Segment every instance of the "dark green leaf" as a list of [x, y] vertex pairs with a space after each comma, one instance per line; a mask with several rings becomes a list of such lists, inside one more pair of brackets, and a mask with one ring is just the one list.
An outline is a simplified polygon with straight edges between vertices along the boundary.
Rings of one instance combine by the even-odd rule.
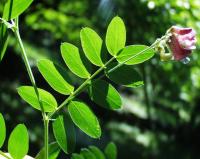
[[1, 113], [0, 114], [0, 149], [3, 145], [6, 137], [6, 127], [4, 119]]
[[87, 27], [82, 29], [80, 34], [82, 47], [84, 52], [86, 56], [93, 64], [98, 66], [102, 66], [104, 65], [101, 59], [101, 52], [102, 44], [102, 40], [99, 36], [95, 31]]
[[109, 65], [106, 69], [106, 74], [110, 80], [111, 79], [114, 82], [121, 85], [128, 87], [132, 87], [135, 88], [141, 86], [145, 85], [144, 84], [144, 83], [139, 73], [136, 71], [135, 70], [132, 66], [123, 65], [112, 71], [112, 67], [113, 68], [118, 65], [117, 63], [113, 63]]
[[97, 104], [103, 107], [110, 109], [117, 109], [121, 108], [122, 103], [121, 100], [120, 96], [116, 89], [110, 84], [102, 80], [95, 80], [94, 82], [93, 80], [89, 89], [90, 96], [93, 101]]
[[71, 101], [68, 107], [69, 112], [72, 119], [75, 124], [84, 132], [88, 135], [92, 137], [93, 138], [99, 138], [101, 135], [101, 129], [97, 118], [87, 105], [85, 103], [77, 101]]
[[108, 144], [105, 149], [106, 158], [109, 159], [117, 159], [117, 148], [115, 144], [111, 142], [111, 143]]
[[123, 21], [120, 17], [116, 16], [118, 17], [114, 17], [108, 27], [106, 37], [106, 45], [108, 50], [111, 55], [116, 56], [119, 52], [119, 51], [125, 47], [126, 39], [126, 29]]
[[[18, 93], [21, 97], [24, 100], [29, 104], [36, 109], [41, 110], [40, 104], [38, 100], [37, 96], [33, 87], [31, 86], [22, 86], [18, 88]], [[40, 89], [38, 89], [40, 98], [45, 112], [50, 112], [54, 111], [57, 107], [57, 103], [54, 97], [48, 92], [44, 90]]]
[[98, 148], [94, 146], [90, 146], [89, 149], [89, 150], [95, 155], [96, 159], [105, 159], [105, 157], [101, 150]]
[[53, 123], [53, 129], [54, 135], [56, 139], [56, 140], [61, 148], [65, 153], [69, 153], [73, 151], [75, 147], [76, 138], [75, 137], [75, 131], [74, 126], [72, 121], [68, 115], [69, 114], [62, 114], [64, 115], [59, 115]]
[[16, 18], [21, 14], [30, 6], [33, 1], [34, 0], [8, 0], [6, 4], [5, 5], [3, 14], [3, 18], [6, 20], [10, 20]]
[[29, 145], [29, 138], [27, 129], [25, 125], [21, 124], [20, 124], [15, 127], [15, 128], [12, 132], [9, 138], [8, 145], [8, 151], [13, 158], [14, 159], [21, 159], [28, 153]]
[[61, 53], [64, 60], [66, 64], [73, 73], [82, 78], [89, 78], [90, 76], [90, 74], [86, 68], [87, 67], [85, 63], [87, 62], [84, 56], [80, 54], [78, 48], [75, 46], [69, 43], [62, 43], [61, 48]]
[[69, 84], [62, 76], [56, 68], [60, 66], [54, 64], [52, 61], [45, 59], [38, 61], [38, 63], [37, 65], [40, 72], [43, 76], [45, 79], [53, 89], [62, 94], [67, 95], [73, 92], [74, 88], [74, 87]]
[[[125, 63], [125, 64], [129, 65], [133, 65], [145, 62], [146, 61], [153, 57], [155, 53], [153, 49], [149, 49], [149, 47], [144, 45], [132, 45], [125, 47], [120, 53], [118, 57], [117, 56], [117, 60], [121, 63], [125, 62]], [[125, 61], [128, 59], [130, 59], [126, 62]]]
[[81, 154], [84, 158], [85, 159], [99, 159], [97, 158], [96, 158], [94, 154], [89, 150], [85, 148], [83, 149], [81, 149]]
[[[60, 152], [59, 145], [55, 142], [50, 144], [49, 144], [48, 148], [49, 147], [48, 159], [57, 159], [57, 155], [58, 156]], [[43, 147], [42, 149], [37, 155], [35, 158], [36, 159], [44, 159], [45, 157], [44, 158], [45, 154], [45, 150]]]

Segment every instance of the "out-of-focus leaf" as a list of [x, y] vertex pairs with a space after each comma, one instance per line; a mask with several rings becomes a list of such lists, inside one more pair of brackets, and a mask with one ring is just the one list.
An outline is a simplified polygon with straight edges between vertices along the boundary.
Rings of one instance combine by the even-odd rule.
[[114, 56], [118, 54], [120, 50], [124, 48], [125, 47], [126, 39], [126, 30], [125, 25], [123, 21], [120, 17], [116, 16], [118, 17], [114, 17], [108, 27], [106, 37], [106, 45], [109, 53]]
[[56, 140], [61, 148], [66, 154], [72, 152], [74, 150], [75, 146], [76, 139], [75, 135], [75, 131], [73, 123], [71, 119], [68, 115], [69, 114], [62, 114], [64, 115], [59, 115], [53, 123], [53, 129], [54, 135], [56, 139]]
[[128, 87], [132, 87], [135, 88], [141, 86], [145, 85], [144, 84], [144, 83], [139, 73], [134, 69], [133, 68], [132, 66], [124, 65], [123, 65], [112, 71], [112, 67], [113, 68], [118, 65], [117, 63], [113, 63], [109, 65], [106, 69], [106, 74], [110, 80], [111, 79], [114, 82], [121, 85]]
[[59, 72], [57, 68], [55, 67], [59, 67], [58, 65], [54, 66], [56, 65], [51, 61], [47, 59], [39, 60], [37, 65], [40, 72], [43, 76], [45, 79], [53, 89], [62, 94], [67, 95], [73, 92], [74, 88], [74, 87], [69, 84], [62, 76]]
[[6, 128], [5, 121], [2, 114], [0, 112], [0, 149], [3, 145], [6, 137]]
[[82, 54], [82, 57], [77, 47], [69, 43], [62, 43], [61, 48], [61, 53], [64, 60], [66, 64], [73, 73], [82, 78], [89, 78], [90, 76], [90, 74], [86, 68], [86, 64], [85, 63], [87, 62], [84, 56]]
[[[40, 104], [38, 100], [37, 96], [33, 87], [31, 86], [22, 86], [18, 88], [18, 93], [21, 97], [24, 100], [29, 104], [36, 109], [41, 110]], [[50, 112], [54, 111], [57, 107], [57, 103], [54, 97], [48, 92], [42, 89], [38, 89], [40, 98], [45, 112]]]
[[96, 159], [105, 159], [105, 157], [103, 153], [100, 149], [95, 146], [91, 146], [90, 145], [89, 150], [95, 155]]
[[85, 159], [99, 159], [97, 158], [96, 158], [94, 154], [88, 149], [84, 148], [85, 149], [81, 149], [81, 154], [84, 158]]
[[[60, 152], [59, 145], [55, 142], [53, 143], [52, 143], [48, 145], [49, 149], [48, 155], [49, 159], [57, 159], [57, 155], [58, 156]], [[35, 158], [36, 159], [44, 159], [45, 157], [44, 158], [45, 154], [45, 150], [43, 147], [42, 149], [37, 155]]]
[[88, 135], [93, 138], [99, 138], [101, 135], [101, 130], [97, 117], [95, 115], [85, 103], [77, 101], [71, 101], [68, 106], [69, 113], [74, 123], [84, 132]]
[[84, 159], [84, 157], [82, 155], [74, 153], [73, 155], [72, 153], [72, 158], [70, 159]]
[[20, 124], [15, 127], [15, 128], [12, 132], [9, 138], [8, 145], [8, 151], [12, 157], [14, 159], [20, 159], [24, 158], [24, 156], [28, 153], [29, 145], [29, 137], [27, 129], [25, 125], [24, 124]]
[[108, 144], [105, 149], [105, 154], [107, 159], [117, 159], [117, 148], [115, 144], [111, 142], [111, 143]]
[[89, 89], [90, 96], [93, 101], [97, 104], [105, 108], [112, 109], [117, 109], [121, 108], [122, 103], [121, 98], [119, 94], [115, 88], [110, 84], [102, 80], [95, 80], [94, 82], [93, 80]]
[[10, 20], [16, 18], [21, 14], [30, 6], [33, 1], [34, 0], [8, 0], [5, 5], [3, 14], [3, 18], [6, 20]]
[[102, 40], [98, 34], [93, 30], [89, 28], [88, 29], [87, 27], [82, 29], [80, 34], [82, 47], [84, 52], [86, 56], [93, 64], [98, 66], [102, 66], [104, 65], [101, 59], [101, 52], [102, 44]]
[[131, 45], [126, 47], [120, 52], [120, 53], [117, 58], [117, 60], [121, 63], [122, 63], [128, 59], [130, 58], [132, 58], [128, 61], [124, 63], [128, 65], [133, 65], [137, 64], [142, 63], [148, 60], [154, 56], [155, 52], [153, 49], [147, 49], [150, 47], [143, 45]]

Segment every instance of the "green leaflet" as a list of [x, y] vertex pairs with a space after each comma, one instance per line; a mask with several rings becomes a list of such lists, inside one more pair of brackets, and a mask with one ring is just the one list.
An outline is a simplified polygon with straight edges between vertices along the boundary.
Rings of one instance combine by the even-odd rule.
[[113, 68], [119, 64], [117, 63], [111, 63], [106, 69], [106, 74], [109, 79], [116, 83], [127, 87], [131, 87], [136, 88], [144, 85], [144, 83], [140, 75], [133, 67], [134, 66], [123, 65], [112, 71], [112, 67]]
[[[88, 150], [87, 148], [85, 148], [81, 149], [81, 150], [80, 154], [75, 153], [73, 154], [72, 155], [71, 159], [117, 159], [117, 148], [115, 144], [111, 142], [112, 143], [109, 143], [106, 147], [104, 151], [105, 151], [105, 154], [98, 148], [95, 146], [89, 146]], [[106, 158], [105, 156], [106, 154]]]
[[121, 98], [119, 94], [115, 88], [110, 84], [105, 81], [101, 80], [95, 80], [91, 82], [91, 85], [89, 89], [90, 96], [93, 101], [97, 104], [105, 108], [112, 109], [117, 109], [121, 108], [122, 103]]
[[84, 52], [86, 56], [93, 64], [98, 66], [102, 66], [104, 65], [101, 59], [101, 52], [102, 44], [102, 40], [99, 36], [95, 31], [91, 29], [86, 27], [87, 28], [83, 28], [80, 33], [82, 47]]
[[93, 138], [99, 138], [101, 135], [101, 130], [97, 117], [95, 115], [85, 103], [77, 101], [71, 101], [68, 106], [68, 110], [70, 115], [72, 119], [75, 124], [76, 125], [84, 132], [88, 135]]
[[21, 14], [30, 6], [33, 1], [34, 0], [8, 0], [5, 5], [3, 14], [3, 18], [6, 20], [10, 20], [16, 18]]
[[81, 150], [81, 154], [84, 158], [85, 159], [99, 159], [95, 157], [95, 155], [88, 149], [84, 148], [82, 149]]
[[117, 148], [115, 144], [111, 142], [112, 143], [109, 143], [106, 147], [104, 151], [105, 151], [106, 158], [109, 159], [117, 159]]
[[2, 114], [0, 112], [0, 149], [3, 145], [6, 137], [6, 127], [4, 119]]
[[89, 78], [90, 76], [90, 74], [87, 67], [87, 66], [86, 62], [87, 63], [86, 59], [87, 60], [84, 56], [80, 54], [79, 49], [75, 46], [69, 43], [62, 43], [61, 46], [61, 53], [64, 60], [66, 64], [71, 71], [78, 76], [82, 78]]
[[25, 125], [21, 124], [20, 124], [15, 127], [15, 128], [12, 132], [9, 138], [8, 145], [8, 151], [13, 158], [14, 159], [21, 159], [26, 155], [27, 155], [29, 147], [29, 138], [27, 129]]
[[123, 21], [120, 17], [116, 16], [118, 17], [114, 17], [108, 27], [106, 37], [106, 44], [108, 51], [111, 55], [116, 56], [119, 52], [119, 51], [125, 47], [126, 39], [126, 30], [125, 25]]
[[[29, 104], [36, 109], [41, 110], [40, 103], [39, 104], [38, 99], [35, 92], [34, 88], [31, 86], [22, 86], [18, 88], [18, 93], [21, 97], [24, 100]], [[44, 90], [40, 89], [38, 89], [40, 98], [45, 112], [50, 112], [54, 111], [57, 107], [57, 103], [54, 97], [48, 92]]]
[[89, 150], [95, 155], [96, 159], [105, 159], [105, 157], [101, 150], [95, 146], [89, 146]]
[[7, 29], [5, 25], [4, 24], [0, 24], [0, 62], [1, 62], [5, 54], [8, 44], [9, 37]]
[[82, 155], [74, 153], [74, 155], [73, 153], [71, 159], [84, 159], [84, 157]]
[[53, 89], [62, 94], [67, 95], [73, 92], [74, 88], [74, 87], [67, 82], [62, 76], [59, 71], [59, 69], [55, 68], [60, 66], [56, 65], [51, 61], [47, 59], [39, 60], [37, 65], [40, 72], [45, 79]]
[[[125, 47], [120, 53], [117, 58], [118, 62], [122, 63], [125, 62], [125, 64], [129, 65], [133, 65], [142, 63], [148, 60], [154, 56], [155, 52], [154, 50], [149, 48], [148, 46], [142, 45], [132, 45]], [[124, 61], [129, 60], [126, 62]]]
[[75, 130], [74, 126], [72, 121], [68, 115], [69, 114], [62, 114], [64, 115], [59, 115], [53, 123], [53, 132], [56, 139], [56, 140], [61, 148], [66, 154], [72, 152], [74, 150], [76, 141]]

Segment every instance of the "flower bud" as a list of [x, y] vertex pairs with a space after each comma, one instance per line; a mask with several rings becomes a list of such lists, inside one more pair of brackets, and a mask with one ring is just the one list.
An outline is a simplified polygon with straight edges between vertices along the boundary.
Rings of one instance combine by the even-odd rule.
[[196, 40], [195, 35], [196, 35], [195, 31], [191, 28], [182, 28], [175, 26], [174, 26], [168, 31], [172, 34], [168, 42], [169, 47], [173, 55], [175, 61], [176, 60], [181, 60], [185, 58], [191, 54], [192, 52], [192, 50], [196, 49], [195, 43], [196, 45]]

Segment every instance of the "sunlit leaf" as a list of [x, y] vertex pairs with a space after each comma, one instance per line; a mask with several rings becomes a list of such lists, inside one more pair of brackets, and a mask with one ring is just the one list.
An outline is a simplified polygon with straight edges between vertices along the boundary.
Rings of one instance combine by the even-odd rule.
[[0, 149], [3, 145], [6, 137], [6, 127], [4, 119], [2, 114], [0, 112]]
[[74, 123], [84, 132], [88, 135], [93, 138], [99, 138], [101, 135], [101, 129], [97, 118], [87, 105], [85, 103], [77, 101], [71, 101], [69, 105], [68, 104], [68, 109], [71, 117]]
[[[18, 88], [18, 93], [21, 97], [24, 100], [29, 104], [36, 109], [41, 110], [40, 104], [38, 100], [37, 96], [33, 87], [31, 86], [22, 86]], [[38, 89], [41, 102], [43, 106], [45, 112], [50, 112], [54, 111], [57, 107], [57, 103], [54, 97], [48, 92], [44, 90], [40, 89]]]
[[5, 5], [3, 15], [3, 17], [5, 20], [9, 20], [13, 19], [17, 17], [21, 14], [30, 6], [33, 1], [34, 0], [8, 0], [6, 4]]
[[108, 144], [105, 149], [105, 154], [107, 159], [117, 159], [117, 148], [115, 144], [111, 142], [111, 143]]
[[[58, 156], [60, 152], [59, 145], [55, 142], [53, 143], [52, 143], [48, 145], [49, 149], [48, 155], [48, 159], [57, 159], [57, 155]], [[42, 149], [37, 155], [35, 158], [36, 159], [44, 159], [45, 157], [45, 150], [43, 147]]]
[[87, 66], [86, 62], [87, 62], [84, 56], [80, 54], [80, 53], [77, 47], [69, 43], [62, 43], [61, 48], [61, 53], [64, 60], [66, 64], [71, 71], [78, 76], [82, 78], [89, 78], [90, 76], [90, 74], [87, 69], [86, 64]]
[[116, 89], [110, 84], [102, 80], [95, 80], [94, 82], [93, 80], [89, 89], [90, 96], [93, 101], [99, 105], [106, 108], [111, 109], [117, 109], [121, 108], [122, 103], [121, 100], [120, 96]]
[[[148, 60], [154, 56], [155, 52], [154, 50], [149, 48], [148, 46], [142, 45], [132, 45], [125, 47], [120, 53], [118, 57], [117, 56], [117, 60], [121, 63], [125, 62], [125, 64], [129, 65], [133, 65], [137, 64], [142, 63]], [[124, 61], [129, 60], [126, 62]]]
[[62, 76], [59, 72], [59, 70], [55, 67], [59, 67], [60, 66], [56, 65], [51, 61], [47, 59], [39, 60], [37, 65], [40, 72], [43, 76], [45, 79], [53, 89], [62, 94], [67, 95], [73, 92], [74, 88], [74, 87], [69, 84]]
[[56, 140], [61, 148], [65, 153], [69, 153], [73, 151], [75, 147], [76, 138], [75, 137], [75, 131], [73, 123], [68, 115], [69, 114], [62, 114], [64, 115], [59, 115], [53, 123], [53, 129], [54, 135], [56, 139]]
[[112, 71], [112, 68], [116, 67], [119, 64], [117, 63], [113, 63], [109, 65], [106, 69], [106, 74], [110, 80], [111, 79], [114, 82], [121, 85], [128, 87], [131, 87], [135, 88], [141, 86], [145, 85], [144, 84], [144, 83], [140, 75], [132, 66], [124, 65], [123, 65]]
[[117, 55], [121, 49], [123, 49], [125, 47], [126, 39], [126, 29], [123, 21], [120, 17], [116, 16], [118, 17], [114, 17], [108, 27], [106, 37], [106, 45], [109, 53], [114, 56], [115, 55]]
[[99, 66], [103, 66], [103, 63], [101, 59], [101, 52], [102, 44], [102, 40], [99, 36], [95, 31], [87, 27], [82, 29], [80, 34], [82, 47], [85, 54], [88, 59], [95, 65]]
[[15, 128], [12, 132], [9, 138], [8, 145], [8, 151], [13, 158], [14, 159], [21, 159], [28, 153], [29, 145], [29, 137], [27, 129], [25, 125], [21, 124], [20, 124], [15, 127]]
[[90, 145], [89, 150], [95, 155], [96, 159], [105, 159], [105, 157], [101, 150], [95, 146], [91, 146]]

